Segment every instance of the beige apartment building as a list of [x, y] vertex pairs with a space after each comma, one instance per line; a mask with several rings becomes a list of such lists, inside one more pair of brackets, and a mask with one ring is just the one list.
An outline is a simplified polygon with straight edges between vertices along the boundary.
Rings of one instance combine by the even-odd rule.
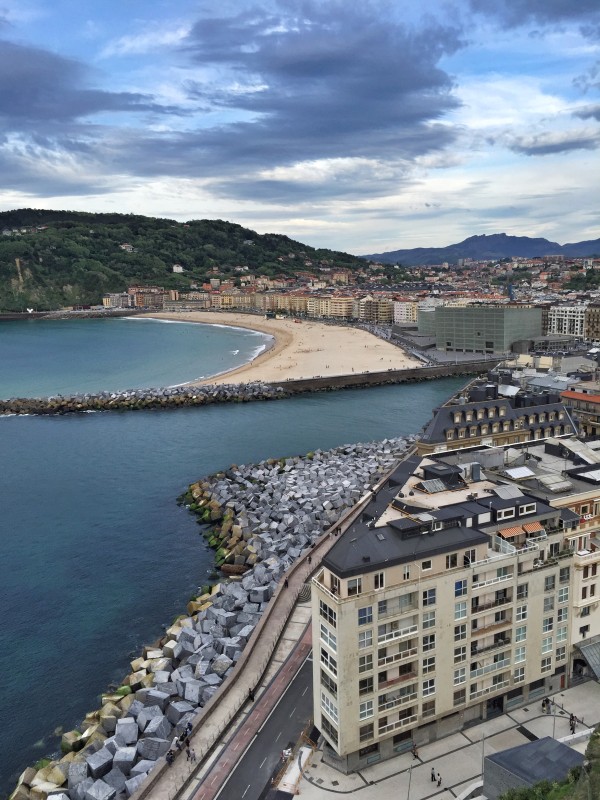
[[315, 723], [326, 740], [324, 760], [347, 773], [464, 728], [468, 724], [537, 700], [600, 667], [600, 576], [600, 542], [595, 533], [600, 527], [600, 453], [571, 436], [505, 447], [482, 447], [435, 455], [413, 455], [401, 462], [365, 505], [358, 519], [336, 540], [313, 580], [313, 698]]

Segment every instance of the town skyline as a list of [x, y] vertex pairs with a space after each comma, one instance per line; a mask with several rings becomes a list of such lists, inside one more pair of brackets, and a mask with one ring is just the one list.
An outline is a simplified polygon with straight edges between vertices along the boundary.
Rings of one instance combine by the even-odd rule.
[[182, 220], [220, 217], [262, 232], [282, 233], [310, 244], [359, 254], [428, 245], [439, 247], [472, 235], [496, 233], [544, 237], [560, 243], [598, 238], [595, 202], [600, 112], [598, 82], [600, 11], [596, 3], [586, 0], [571, 8], [562, 2], [472, 0], [453, 6], [435, 0], [401, 10], [386, 2], [353, 3], [272, 0], [259, 6], [240, 0], [221, 3], [218, 10], [189, 0], [171, 5], [105, 2], [100, 13], [92, 4], [7, 1], [0, 12], [2, 72], [0, 98], [4, 131], [0, 154], [3, 176], [0, 209], [27, 207], [137, 213]]

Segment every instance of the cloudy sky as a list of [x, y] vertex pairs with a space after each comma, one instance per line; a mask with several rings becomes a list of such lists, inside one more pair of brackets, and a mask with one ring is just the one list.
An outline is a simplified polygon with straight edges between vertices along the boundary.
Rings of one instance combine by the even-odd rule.
[[457, 242], [469, 235], [500, 232], [543, 237], [562, 243], [599, 237], [600, 133], [600, 2], [596, 0], [381, 0], [209, 0], [0, 0], [0, 210], [27, 207], [127, 212], [178, 218], [222, 218], [265, 232], [284, 233], [309, 244], [362, 253]]

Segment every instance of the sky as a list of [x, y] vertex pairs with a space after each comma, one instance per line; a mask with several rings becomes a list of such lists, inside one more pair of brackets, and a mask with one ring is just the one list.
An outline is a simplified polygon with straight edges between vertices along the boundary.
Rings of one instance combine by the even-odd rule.
[[311, 245], [362, 254], [412, 247], [444, 246], [474, 235], [498, 233], [546, 238], [561, 244], [600, 237], [600, 0], [359, 0], [209, 0], [0, 0], [0, 211], [24, 207], [131, 213], [178, 219], [224, 219], [263, 232], [281, 233]]

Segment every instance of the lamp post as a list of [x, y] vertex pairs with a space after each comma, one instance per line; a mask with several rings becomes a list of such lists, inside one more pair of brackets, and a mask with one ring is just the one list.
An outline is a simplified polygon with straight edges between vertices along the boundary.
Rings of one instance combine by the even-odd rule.
[[409, 780], [408, 785], [407, 796], [406, 800], [410, 800], [411, 781], [412, 779], [412, 762], [409, 768]]

